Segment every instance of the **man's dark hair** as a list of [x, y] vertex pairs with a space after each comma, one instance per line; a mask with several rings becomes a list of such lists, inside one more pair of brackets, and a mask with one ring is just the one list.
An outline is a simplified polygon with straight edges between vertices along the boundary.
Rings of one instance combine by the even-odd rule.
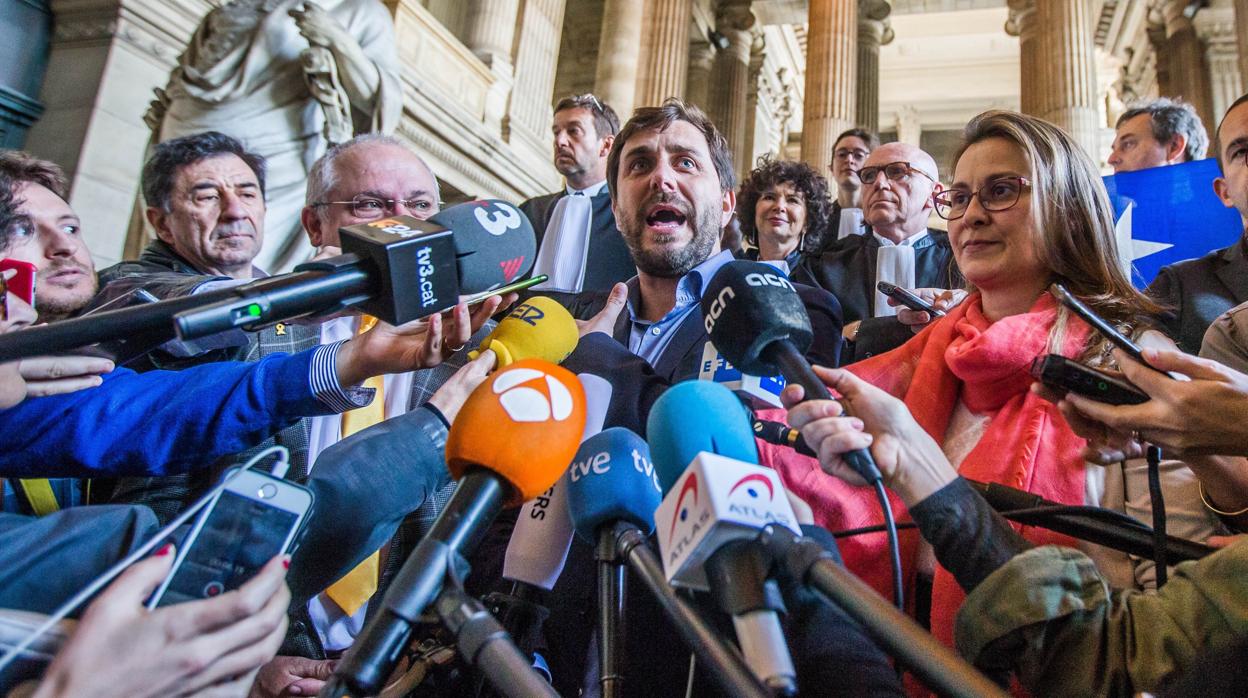
[[795, 161], [775, 160], [765, 155], [759, 159], [757, 167], [744, 179], [738, 196], [736, 211], [743, 236], [754, 246], [758, 247], [758, 234], [755, 224], [755, 216], [757, 203], [762, 194], [778, 184], [790, 184], [803, 195], [806, 211], [802, 249], [819, 249], [828, 230], [831, 213], [831, 202], [827, 180], [807, 164]]
[[53, 162], [38, 158], [26, 152], [14, 150], [2, 150], [0, 154], [0, 175], [6, 176], [9, 186], [5, 189], [14, 189], [18, 184], [28, 183], [40, 185], [48, 189], [64, 200], [67, 196], [67, 179], [61, 167]]
[[591, 93], [565, 97], [555, 105], [554, 114], [565, 110], [578, 108], [588, 110], [593, 116], [594, 126], [598, 140], [618, 134], [620, 127], [619, 118], [615, 111], [606, 103]]
[[9, 249], [14, 225], [26, 217], [17, 211], [23, 202], [17, 198], [15, 190], [15, 182], [7, 175], [0, 172], [0, 252]]
[[840, 141], [847, 137], [855, 137], [860, 139], [867, 144], [869, 150], [873, 150], [879, 147], [880, 144], [878, 136], [874, 133], [865, 129], [855, 127], [846, 130], [839, 134], [834, 141], [833, 148], [833, 155], [835, 154], [835, 150]]
[[1176, 135], [1183, 134], [1186, 138], [1186, 145], [1184, 155], [1185, 162], [1201, 159], [1205, 157], [1209, 144], [1208, 134], [1197, 112], [1191, 104], [1178, 100], [1163, 97], [1131, 105], [1117, 120], [1115, 128], [1120, 128], [1125, 122], [1142, 114], [1149, 115], [1153, 137], [1162, 144], [1168, 144]]
[[639, 107], [617, 135], [608, 156], [607, 167], [607, 182], [612, 199], [616, 200], [618, 175], [623, 148], [629, 139], [641, 131], [656, 130], [661, 132], [677, 121], [684, 121], [692, 125], [704, 135], [721, 187], [721, 192], [735, 189], [735, 175], [730, 148], [726, 140], [703, 111], [676, 98], [668, 98], [661, 106]]
[[217, 131], [208, 131], [177, 138], [158, 144], [144, 166], [141, 175], [141, 188], [147, 205], [168, 211], [175, 177], [179, 168], [210, 158], [231, 154], [240, 158], [256, 175], [262, 196], [265, 192], [265, 177], [266, 161], [261, 155], [248, 151], [240, 141]]
[[1229, 114], [1238, 107], [1248, 102], [1248, 93], [1245, 93], [1233, 102], [1224, 113], [1215, 132], [1215, 138], [1214, 142], [1215, 154], [1220, 171], [1225, 175], [1225, 164], [1223, 160], [1223, 146], [1220, 132], [1221, 128]]

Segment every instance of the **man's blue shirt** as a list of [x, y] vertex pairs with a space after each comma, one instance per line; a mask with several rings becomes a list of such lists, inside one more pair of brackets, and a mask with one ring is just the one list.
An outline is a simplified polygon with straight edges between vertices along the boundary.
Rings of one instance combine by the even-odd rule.
[[637, 276], [628, 281], [628, 296], [626, 306], [630, 322], [629, 350], [644, 359], [652, 365], [656, 364], [685, 318], [699, 306], [703, 292], [707, 284], [724, 264], [735, 261], [730, 251], [722, 251], [707, 259], [684, 275], [677, 283], [675, 306], [657, 323], [639, 319], [636, 310], [640, 303], [640, 291]]

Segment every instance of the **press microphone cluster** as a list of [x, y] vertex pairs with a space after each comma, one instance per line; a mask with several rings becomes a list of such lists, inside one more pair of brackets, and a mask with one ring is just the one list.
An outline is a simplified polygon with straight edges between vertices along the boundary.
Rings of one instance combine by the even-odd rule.
[[[442, 620], [460, 636], [459, 649], [468, 661], [477, 665], [496, 688], [506, 695], [553, 695], [553, 691], [532, 671], [531, 666], [480, 603], [463, 593], [456, 583], [466, 571], [465, 559], [478, 544], [496, 515], [506, 506], [517, 506], [549, 489], [565, 470], [575, 453], [585, 424], [585, 397], [578, 381], [570, 372], [543, 360], [525, 359], [495, 373], [470, 395], [449, 431], [446, 455], [449, 472], [460, 484], [426, 536], [405, 561], [369, 622], [334, 671], [334, 687], [358, 695], [374, 695], [379, 691], [410, 636], [412, 626], [432, 604]], [[466, 619], [474, 619], [481, 625], [473, 633], [460, 633]], [[527, 447], [540, 441], [541, 450]]]
[[518, 278], [532, 268], [536, 246], [531, 223], [513, 206], [503, 201], [483, 200], [453, 206], [426, 221], [406, 216], [396, 216], [343, 228], [340, 232], [344, 255], [299, 266], [294, 273], [273, 276], [220, 290], [62, 321], [0, 336], [0, 362], [65, 352], [104, 341], [141, 336], [153, 347], [174, 338], [193, 339], [237, 328], [249, 330], [302, 317], [329, 314], [352, 306], [392, 324], [400, 324], [446, 310], [458, 303], [458, 297], [492, 290]]

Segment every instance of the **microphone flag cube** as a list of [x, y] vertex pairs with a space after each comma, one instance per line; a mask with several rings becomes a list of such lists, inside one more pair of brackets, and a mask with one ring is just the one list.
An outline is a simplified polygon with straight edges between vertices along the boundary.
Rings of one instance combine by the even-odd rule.
[[673, 585], [699, 590], [709, 590], [708, 581], [703, 567], [707, 558], [728, 541], [756, 537], [762, 527], [772, 524], [781, 525], [800, 535], [801, 531], [778, 474], [770, 469], [703, 451], [697, 456], [663, 499], [655, 513], [656, 531], [666, 579]]

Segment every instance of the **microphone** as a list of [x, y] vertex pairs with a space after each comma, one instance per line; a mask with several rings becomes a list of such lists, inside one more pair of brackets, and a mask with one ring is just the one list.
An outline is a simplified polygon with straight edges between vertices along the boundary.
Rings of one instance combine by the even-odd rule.
[[535, 258], [535, 237], [527, 218], [507, 202], [489, 200], [454, 206], [426, 222], [408, 216], [396, 216], [341, 229], [344, 255], [298, 266], [293, 273], [273, 276], [240, 285], [185, 297], [98, 313], [26, 329], [0, 337], [0, 362], [68, 351], [105, 341], [142, 335], [154, 346], [177, 337], [188, 340], [238, 328], [252, 330], [277, 322], [356, 307], [392, 324], [400, 324], [453, 307], [460, 295], [490, 291], [528, 272]]
[[[1155, 553], [1153, 531], [1137, 521], [1119, 512], [1091, 507], [1073, 507], [1049, 500], [1035, 494], [996, 483], [986, 483], [967, 479], [968, 483], [1002, 516], [1029, 525], [1038, 526], [1133, 555], [1152, 559]], [[1206, 545], [1174, 536], [1167, 536], [1163, 539], [1167, 557], [1176, 561], [1199, 559], [1217, 550]], [[1023, 515], [1022, 510], [1040, 509], [1052, 510]]]
[[446, 450], [447, 468], [459, 484], [444, 510], [398, 572], [379, 608], [335, 670], [335, 676], [355, 695], [375, 695], [385, 683], [412, 628], [429, 605], [442, 594], [447, 581], [461, 579], [467, 563], [463, 560], [479, 543], [492, 520], [504, 506], [514, 506], [547, 490], [563, 472], [574, 454], [585, 423], [585, 393], [569, 371], [539, 359], [526, 359], [494, 373], [470, 395], [450, 429]]
[[[783, 374], [788, 381], [803, 386], [808, 398], [833, 399], [827, 388], [815, 374], [803, 355], [814, 339], [808, 315], [792, 283], [770, 265], [746, 261], [734, 261], [722, 266], [706, 287], [701, 300], [705, 328], [716, 348], [743, 372], [759, 375]], [[881, 476], [869, 452], [863, 449], [843, 454], [844, 461], [871, 485], [882, 480]]]
[[[708, 452], [749, 463], [758, 463], [757, 446], [747, 426], [750, 422], [746, 409], [730, 390], [721, 385], [704, 381], [684, 381], [666, 390], [653, 404], [647, 422], [647, 435], [663, 491], [671, 490], [679, 476], [700, 452]], [[678, 428], [673, 425], [684, 425], [688, 428]]]
[[[564, 567], [574, 533], [568, 509], [568, 478], [566, 472], [548, 491], [524, 504], [520, 511], [505, 554], [503, 573], [504, 578], [548, 590], [553, 588]], [[586, 419], [581, 442], [601, 432], [613, 390], [611, 384], [601, 377], [585, 373], [577, 376], [586, 395]]]
[[705, 343], [698, 379], [722, 384], [749, 401], [753, 407], [761, 409], [783, 407], [780, 395], [787, 382], [782, 375], [766, 376], [756, 376], [743, 373], [721, 355], [712, 342]]
[[568, 508], [577, 535], [590, 545], [598, 545], [600, 527], [622, 521], [641, 531], [643, 536], [649, 536], [654, 530], [654, 513], [660, 503], [661, 488], [656, 469], [650, 458], [650, 448], [639, 436], [625, 428], [611, 427], [586, 440], [578, 451], [569, 469]]
[[[744, 408], [730, 390], [718, 384], [690, 380], [670, 388], [657, 400], [646, 427], [660, 482], [672, 482], [655, 514], [661, 555], [668, 581], [674, 585], [710, 590], [722, 610], [732, 615], [733, 623], [747, 666], [770, 690], [787, 695], [796, 692], [796, 673], [776, 612], [785, 610], [778, 585], [768, 578], [772, 561], [755, 541], [764, 525], [784, 526], [800, 537], [801, 531], [777, 472], [758, 465], [754, 440]], [[728, 457], [716, 447], [722, 443], [742, 458]], [[714, 415], [710, 419], [688, 420], [689, 414]], [[689, 412], [696, 400], [701, 409]]]
[[470, 352], [469, 357], [474, 360], [482, 351], [491, 350], [496, 354], [500, 368], [525, 358], [539, 358], [555, 363], [561, 363], [576, 347], [579, 341], [578, 329], [574, 317], [561, 305], [549, 297], [535, 296], [515, 306], [500, 320], [495, 328], [482, 342], [479, 348]]
[[660, 501], [661, 487], [646, 443], [636, 434], [624, 428], [610, 428], [584, 442], [569, 471], [568, 506], [578, 536], [597, 547], [599, 602], [599, 654], [602, 695], [618, 695], [623, 662], [616, 648], [623, 646], [623, 608], [625, 576], [621, 563], [627, 561], [643, 584], [652, 592], [689, 647], [725, 692], [732, 695], [753, 696], [768, 695], [740, 659], [663, 579], [658, 562], [645, 540], [654, 532], [654, 512]]
[[784, 423], [754, 418], [752, 424], [755, 436], [759, 439], [770, 444], [790, 447], [800, 454], [814, 458], [818, 457], [814, 450], [806, 443], [799, 430], [794, 429]]

